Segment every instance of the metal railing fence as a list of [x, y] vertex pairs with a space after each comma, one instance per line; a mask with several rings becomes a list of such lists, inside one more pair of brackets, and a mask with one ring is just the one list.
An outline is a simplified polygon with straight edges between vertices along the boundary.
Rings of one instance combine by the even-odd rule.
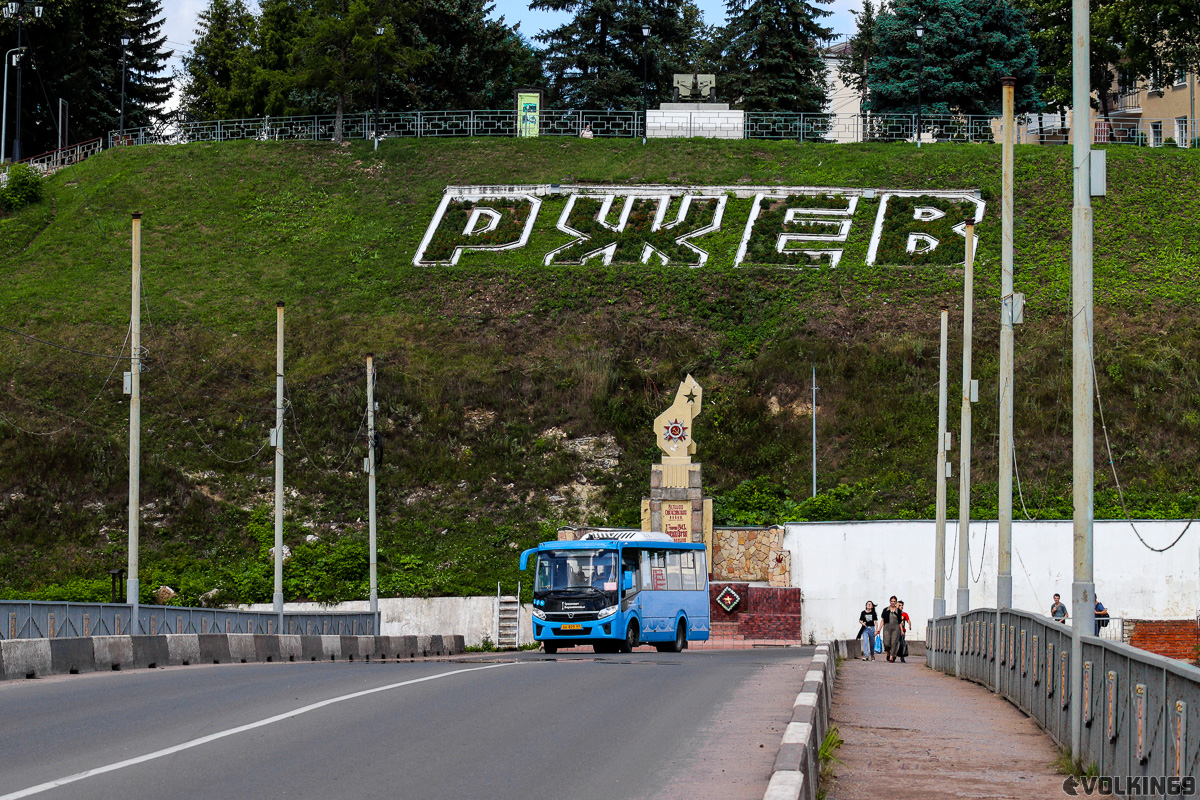
[[961, 676], [984, 685], [1009, 699], [1042, 726], [1062, 748], [1070, 747], [1072, 714], [1082, 715], [1083, 739], [1080, 753], [1074, 754], [1086, 765], [1095, 765], [1099, 775], [1145, 779], [1194, 776], [1200, 768], [1200, 668], [1100, 637], [1083, 636], [1081, 698], [1071, 697], [1071, 628], [1047, 617], [1014, 610], [975, 609], [963, 615], [962, 640], [956, 643], [956, 617], [950, 616], [928, 621], [928, 665], [954, 675], [956, 655], [961, 658]]
[[[855, 142], [915, 142], [917, 115], [837, 114], [808, 114], [785, 112], [745, 112], [742, 125], [742, 138], [848, 143]], [[108, 146], [251, 140], [294, 140], [327, 141], [333, 139], [336, 123], [334, 114], [190, 122], [109, 132]], [[517, 135], [517, 114], [510, 110], [380, 112], [377, 125], [373, 112], [342, 115], [344, 139], [451, 137], [512, 137]], [[1194, 120], [1181, 126], [1179, 119], [1110, 118], [1093, 119], [1095, 143], [1159, 147], [1173, 143], [1181, 147], [1194, 146], [1200, 133]], [[586, 126], [598, 138], [632, 138], [644, 135], [645, 121], [641, 111], [576, 110], [543, 110], [539, 116], [539, 136], [578, 136]], [[1002, 126], [998, 118], [987, 116], [931, 115], [920, 118], [923, 143], [993, 143], [1001, 140]], [[1067, 144], [1072, 132], [1063, 115], [1031, 113], [1017, 118], [1016, 142], [1024, 144]], [[705, 130], [707, 124], [679, 126], [680, 131]], [[703, 117], [714, 112], [693, 112]], [[652, 130], [651, 135], [670, 135]]]
[[9, 639], [83, 637], [89, 636], [224, 633], [324, 635], [376, 635], [374, 615], [368, 612], [283, 612], [283, 631], [279, 631], [279, 617], [275, 612], [139, 605], [136, 628], [133, 619], [133, 606], [128, 604], [33, 601], [0, 601], [0, 640]]

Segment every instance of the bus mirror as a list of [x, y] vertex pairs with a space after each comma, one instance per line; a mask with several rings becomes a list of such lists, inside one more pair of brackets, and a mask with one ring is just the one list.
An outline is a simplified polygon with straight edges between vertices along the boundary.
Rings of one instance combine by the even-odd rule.
[[623, 589], [627, 591], [634, 589], [633, 572], [625, 571], [623, 577]]
[[521, 553], [519, 566], [522, 571], [526, 570], [528, 565], [528, 557], [532, 554], [536, 553], [537, 548], [530, 548], [532, 549], [526, 550]]

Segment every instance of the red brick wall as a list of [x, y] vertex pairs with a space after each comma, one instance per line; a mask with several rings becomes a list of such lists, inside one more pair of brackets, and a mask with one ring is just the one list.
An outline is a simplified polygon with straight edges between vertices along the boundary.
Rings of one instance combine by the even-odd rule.
[[[715, 623], [725, 622], [738, 623], [737, 634], [749, 639], [802, 639], [801, 618], [802, 590], [798, 588], [783, 588], [750, 586], [746, 583], [710, 584], [710, 620]], [[716, 603], [716, 597], [727, 584], [741, 597], [741, 601], [730, 613]]]
[[1190, 619], [1178, 620], [1133, 620], [1127, 619], [1124, 624], [1126, 637], [1131, 645], [1167, 657], [1194, 662], [1197, 657], [1196, 647], [1200, 644], [1200, 632], [1195, 621]]

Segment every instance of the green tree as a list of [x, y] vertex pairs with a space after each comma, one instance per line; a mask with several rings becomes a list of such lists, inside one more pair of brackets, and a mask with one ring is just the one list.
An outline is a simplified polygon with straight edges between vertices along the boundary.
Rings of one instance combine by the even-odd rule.
[[[1031, 40], [1037, 51], [1038, 69], [1036, 87], [1045, 104], [1056, 111], [1062, 111], [1072, 106], [1072, 10], [1070, 0], [1017, 0], [1017, 4], [1028, 20]], [[1098, 0], [1092, 3], [1090, 46], [1090, 84], [1093, 92], [1092, 105], [1107, 116], [1110, 111], [1110, 95], [1117, 77], [1116, 66], [1124, 61], [1125, 19], [1119, 7], [1120, 0]]]
[[[922, 114], [998, 115], [1001, 105], [1001, 76], [1012, 76], [1017, 79], [1015, 99], [1017, 113], [1039, 111], [1042, 106], [1036, 87], [1038, 58], [1021, 12], [1005, 0], [906, 0], [878, 17], [876, 29], [877, 53], [869, 60], [870, 84], [865, 109], [877, 113], [917, 113], [918, 74], [920, 78]], [[919, 21], [926, 31], [919, 44], [915, 29]]]
[[545, 80], [538, 54], [519, 33], [517, 27], [505, 24], [504, 19], [488, 19], [494, 7], [483, 0], [428, 0], [419, 7], [411, 24], [400, 30], [411, 70], [390, 70], [385, 94], [389, 107], [431, 109], [509, 108], [512, 104], [514, 90], [521, 86], [541, 86]]
[[[671, 97], [672, 74], [691, 70], [705, 32], [701, 15], [690, 0], [534, 0], [530, 8], [573, 13], [572, 19], [565, 25], [534, 37], [543, 44], [546, 71], [551, 80], [554, 101], [569, 107], [641, 109], [645, 96], [651, 104]], [[643, 86], [643, 57], [648, 68], [648, 87]], [[647, 41], [642, 32], [643, 24], [650, 27], [651, 35]]]
[[[852, 12], [856, 22], [855, 34], [847, 41], [843, 56], [838, 66], [838, 74], [844, 84], [858, 93], [865, 100], [869, 83], [869, 62], [875, 51], [875, 40], [877, 17], [877, 10], [870, 0], [863, 0], [862, 9]], [[886, 6], [881, 2], [878, 11], [883, 12]]]
[[808, 112], [820, 112], [827, 102], [826, 72], [821, 45], [833, 32], [818, 21], [832, 13], [819, 6], [829, 4], [829, 0], [728, 0], [726, 71], [733, 92], [742, 98], [740, 103], [746, 110]]
[[182, 87], [180, 108], [185, 116], [194, 119], [216, 119], [230, 117], [235, 105], [231, 96], [235, 74], [248, 53], [255, 20], [241, 0], [209, 0], [209, 6], [200, 13], [191, 55], [183, 58]]
[[164, 119], [163, 108], [171, 96], [173, 78], [165, 74], [167, 62], [174, 53], [166, 48], [167, 39], [161, 30], [165, 22], [162, 12], [161, 0], [130, 0], [128, 7], [127, 28], [130, 38], [126, 65], [125, 88], [125, 124], [127, 128], [142, 127]]

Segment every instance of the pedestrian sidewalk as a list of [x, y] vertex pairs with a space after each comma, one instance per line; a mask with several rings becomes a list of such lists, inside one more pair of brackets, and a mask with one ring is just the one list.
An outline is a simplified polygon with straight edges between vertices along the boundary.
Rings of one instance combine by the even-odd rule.
[[918, 800], [973, 798], [1035, 800], [1063, 797], [1063, 776], [1055, 771], [1059, 750], [1047, 734], [1015, 707], [981, 686], [927, 669], [924, 657], [910, 657], [907, 664], [887, 662], [881, 654], [875, 662], [847, 659], [839, 669], [829, 723], [838, 730], [844, 742], [836, 756], [842, 762], [835, 765], [836, 780], [828, 786], [828, 800]]

